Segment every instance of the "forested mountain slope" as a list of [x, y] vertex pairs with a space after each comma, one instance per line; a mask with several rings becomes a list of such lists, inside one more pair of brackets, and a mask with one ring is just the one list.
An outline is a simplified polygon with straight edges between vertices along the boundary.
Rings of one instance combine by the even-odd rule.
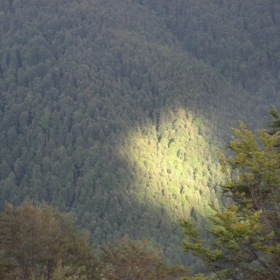
[[275, 1], [258, 1], [258, 6], [252, 2], [230, 1], [165, 1], [55, 0], [9, 0], [0, 2], [0, 142], [0, 207], [6, 200], [16, 205], [25, 200], [45, 201], [65, 211], [71, 211], [81, 225], [92, 232], [91, 241], [100, 244], [127, 234], [134, 239], [148, 238], [156, 246], [163, 248], [168, 258], [175, 263], [187, 263], [187, 257], [181, 253], [181, 236], [178, 221], [181, 217], [191, 215], [202, 223], [209, 210], [209, 201], [218, 206], [220, 202], [219, 184], [222, 180], [216, 155], [216, 149], [229, 138], [231, 126], [236, 126], [238, 119], [246, 120], [247, 125], [260, 127], [260, 120], [272, 104], [279, 102], [280, 57], [279, 51], [279, 4]]
[[280, 20], [279, 16], [280, 12], [280, 6], [279, 2], [274, 0], [248, 1], [237, 0], [233, 1], [223, 0], [197, 1], [161, 1], [157, 0], [147, 1], [144, 0], [143, 3], [156, 11], [158, 16], [164, 20], [166, 26], [176, 37], [191, 54], [217, 69], [226, 77], [236, 83], [240, 83], [247, 92], [254, 93], [251, 95], [266, 95], [267, 100], [274, 102], [276, 97], [279, 102], [277, 95], [279, 88], [279, 79], [280, 39], [279, 30]]

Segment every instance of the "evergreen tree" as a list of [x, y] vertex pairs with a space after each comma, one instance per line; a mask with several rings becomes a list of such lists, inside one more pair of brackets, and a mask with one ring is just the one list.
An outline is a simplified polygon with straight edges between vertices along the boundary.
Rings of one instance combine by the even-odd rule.
[[[270, 111], [269, 112], [273, 117], [274, 119], [271, 121], [269, 123], [270, 128], [269, 133], [272, 135], [280, 131], [280, 115], [277, 111], [275, 107], [272, 107]], [[279, 150], [280, 146], [280, 141], [277, 141], [279, 142], [275, 145], [278, 147]]]
[[[280, 184], [280, 154], [276, 147], [280, 137], [280, 133], [276, 132], [271, 135], [264, 130], [259, 130], [259, 137], [249, 131], [242, 122], [239, 129], [234, 129], [236, 136], [231, 142], [229, 146], [234, 155], [228, 158], [220, 153], [220, 160], [223, 172], [228, 179], [222, 190], [229, 195], [234, 203], [227, 206], [223, 212], [213, 207], [214, 214], [208, 217], [214, 227], [208, 229], [213, 238], [208, 247], [200, 237], [199, 229], [195, 227], [193, 222], [186, 220], [182, 221], [181, 225], [187, 238], [183, 243], [184, 251], [191, 251], [203, 260], [204, 264], [213, 274], [213, 279], [279, 279], [280, 275], [280, 200], [279, 188]], [[189, 279], [211, 279], [200, 275], [199, 278], [186, 278]]]

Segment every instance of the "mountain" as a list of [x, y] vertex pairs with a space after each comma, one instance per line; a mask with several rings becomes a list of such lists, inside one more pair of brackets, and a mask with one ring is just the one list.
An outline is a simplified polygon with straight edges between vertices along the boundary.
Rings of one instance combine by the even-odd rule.
[[127, 234], [133, 239], [147, 238], [154, 246], [162, 248], [171, 262], [195, 265], [190, 258], [181, 252], [181, 231], [178, 220], [191, 215], [204, 228], [205, 216], [210, 213], [209, 202], [221, 207], [220, 185], [223, 181], [216, 153], [217, 149], [222, 150], [230, 139], [231, 127], [236, 127], [240, 118], [251, 128], [263, 127], [270, 104], [280, 104], [280, 4], [276, 1], [235, 1], [125, 0], [5, 0], [0, 3], [0, 178], [0, 205], [2, 209], [6, 200], [16, 205], [29, 198], [39, 203], [44, 201], [72, 214], [83, 228], [90, 230], [92, 243], [102, 244]]

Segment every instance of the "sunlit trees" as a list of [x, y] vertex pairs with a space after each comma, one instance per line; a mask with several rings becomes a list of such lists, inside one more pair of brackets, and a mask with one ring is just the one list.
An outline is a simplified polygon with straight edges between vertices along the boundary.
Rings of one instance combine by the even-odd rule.
[[45, 204], [41, 207], [34, 206], [31, 202], [25, 202], [22, 206], [14, 207], [10, 204], [6, 204], [5, 211], [0, 214], [0, 261], [1, 267], [0, 271], [1, 279], [28, 279], [33, 275], [42, 276], [46, 279], [51, 279], [52, 274], [59, 263], [63, 266], [68, 266], [65, 275], [68, 276], [76, 273], [79, 267], [82, 267], [91, 257], [91, 251], [87, 244], [87, 235], [79, 233], [78, 227], [73, 224], [73, 220], [66, 214], [59, 212], [58, 209], [52, 207]]
[[279, 187], [280, 183], [280, 154], [276, 147], [280, 137], [280, 133], [276, 131], [270, 134], [263, 130], [259, 130], [259, 138], [250, 131], [241, 122], [240, 129], [234, 129], [236, 136], [231, 142], [229, 147], [233, 153], [233, 157], [227, 157], [221, 154], [220, 159], [222, 170], [227, 179], [223, 189], [231, 198], [234, 203], [227, 206], [225, 210], [221, 212], [213, 207], [214, 214], [208, 218], [213, 226], [209, 231], [213, 238], [209, 246], [206, 246], [193, 222], [185, 220], [181, 223], [187, 239], [183, 244], [184, 251], [192, 251], [194, 255], [200, 257], [207, 268], [213, 272], [213, 279], [280, 279], [280, 209], [279, 205], [280, 199]]

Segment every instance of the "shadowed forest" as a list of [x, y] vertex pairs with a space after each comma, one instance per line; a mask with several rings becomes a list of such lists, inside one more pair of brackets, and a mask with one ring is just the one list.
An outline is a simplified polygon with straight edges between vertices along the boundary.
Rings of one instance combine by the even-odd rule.
[[169, 263], [188, 265], [199, 271], [199, 264], [180, 249], [183, 236], [179, 223], [181, 217], [192, 217], [202, 229], [206, 226], [205, 216], [211, 212], [209, 202], [219, 209], [226, 200], [222, 196], [220, 186], [224, 180], [216, 151], [225, 149], [232, 133], [231, 127], [236, 127], [241, 119], [251, 130], [265, 126], [271, 104], [280, 104], [280, 2], [271, 0], [248, 1], [236, 0], [68, 0], [3, 0], [0, 4], [0, 209], [4, 209], [5, 201], [17, 206], [27, 199], [39, 203], [45, 202], [71, 214], [82, 228], [90, 231], [90, 243], [104, 245], [127, 234], [132, 240], [147, 239], [154, 247], [162, 249]]

